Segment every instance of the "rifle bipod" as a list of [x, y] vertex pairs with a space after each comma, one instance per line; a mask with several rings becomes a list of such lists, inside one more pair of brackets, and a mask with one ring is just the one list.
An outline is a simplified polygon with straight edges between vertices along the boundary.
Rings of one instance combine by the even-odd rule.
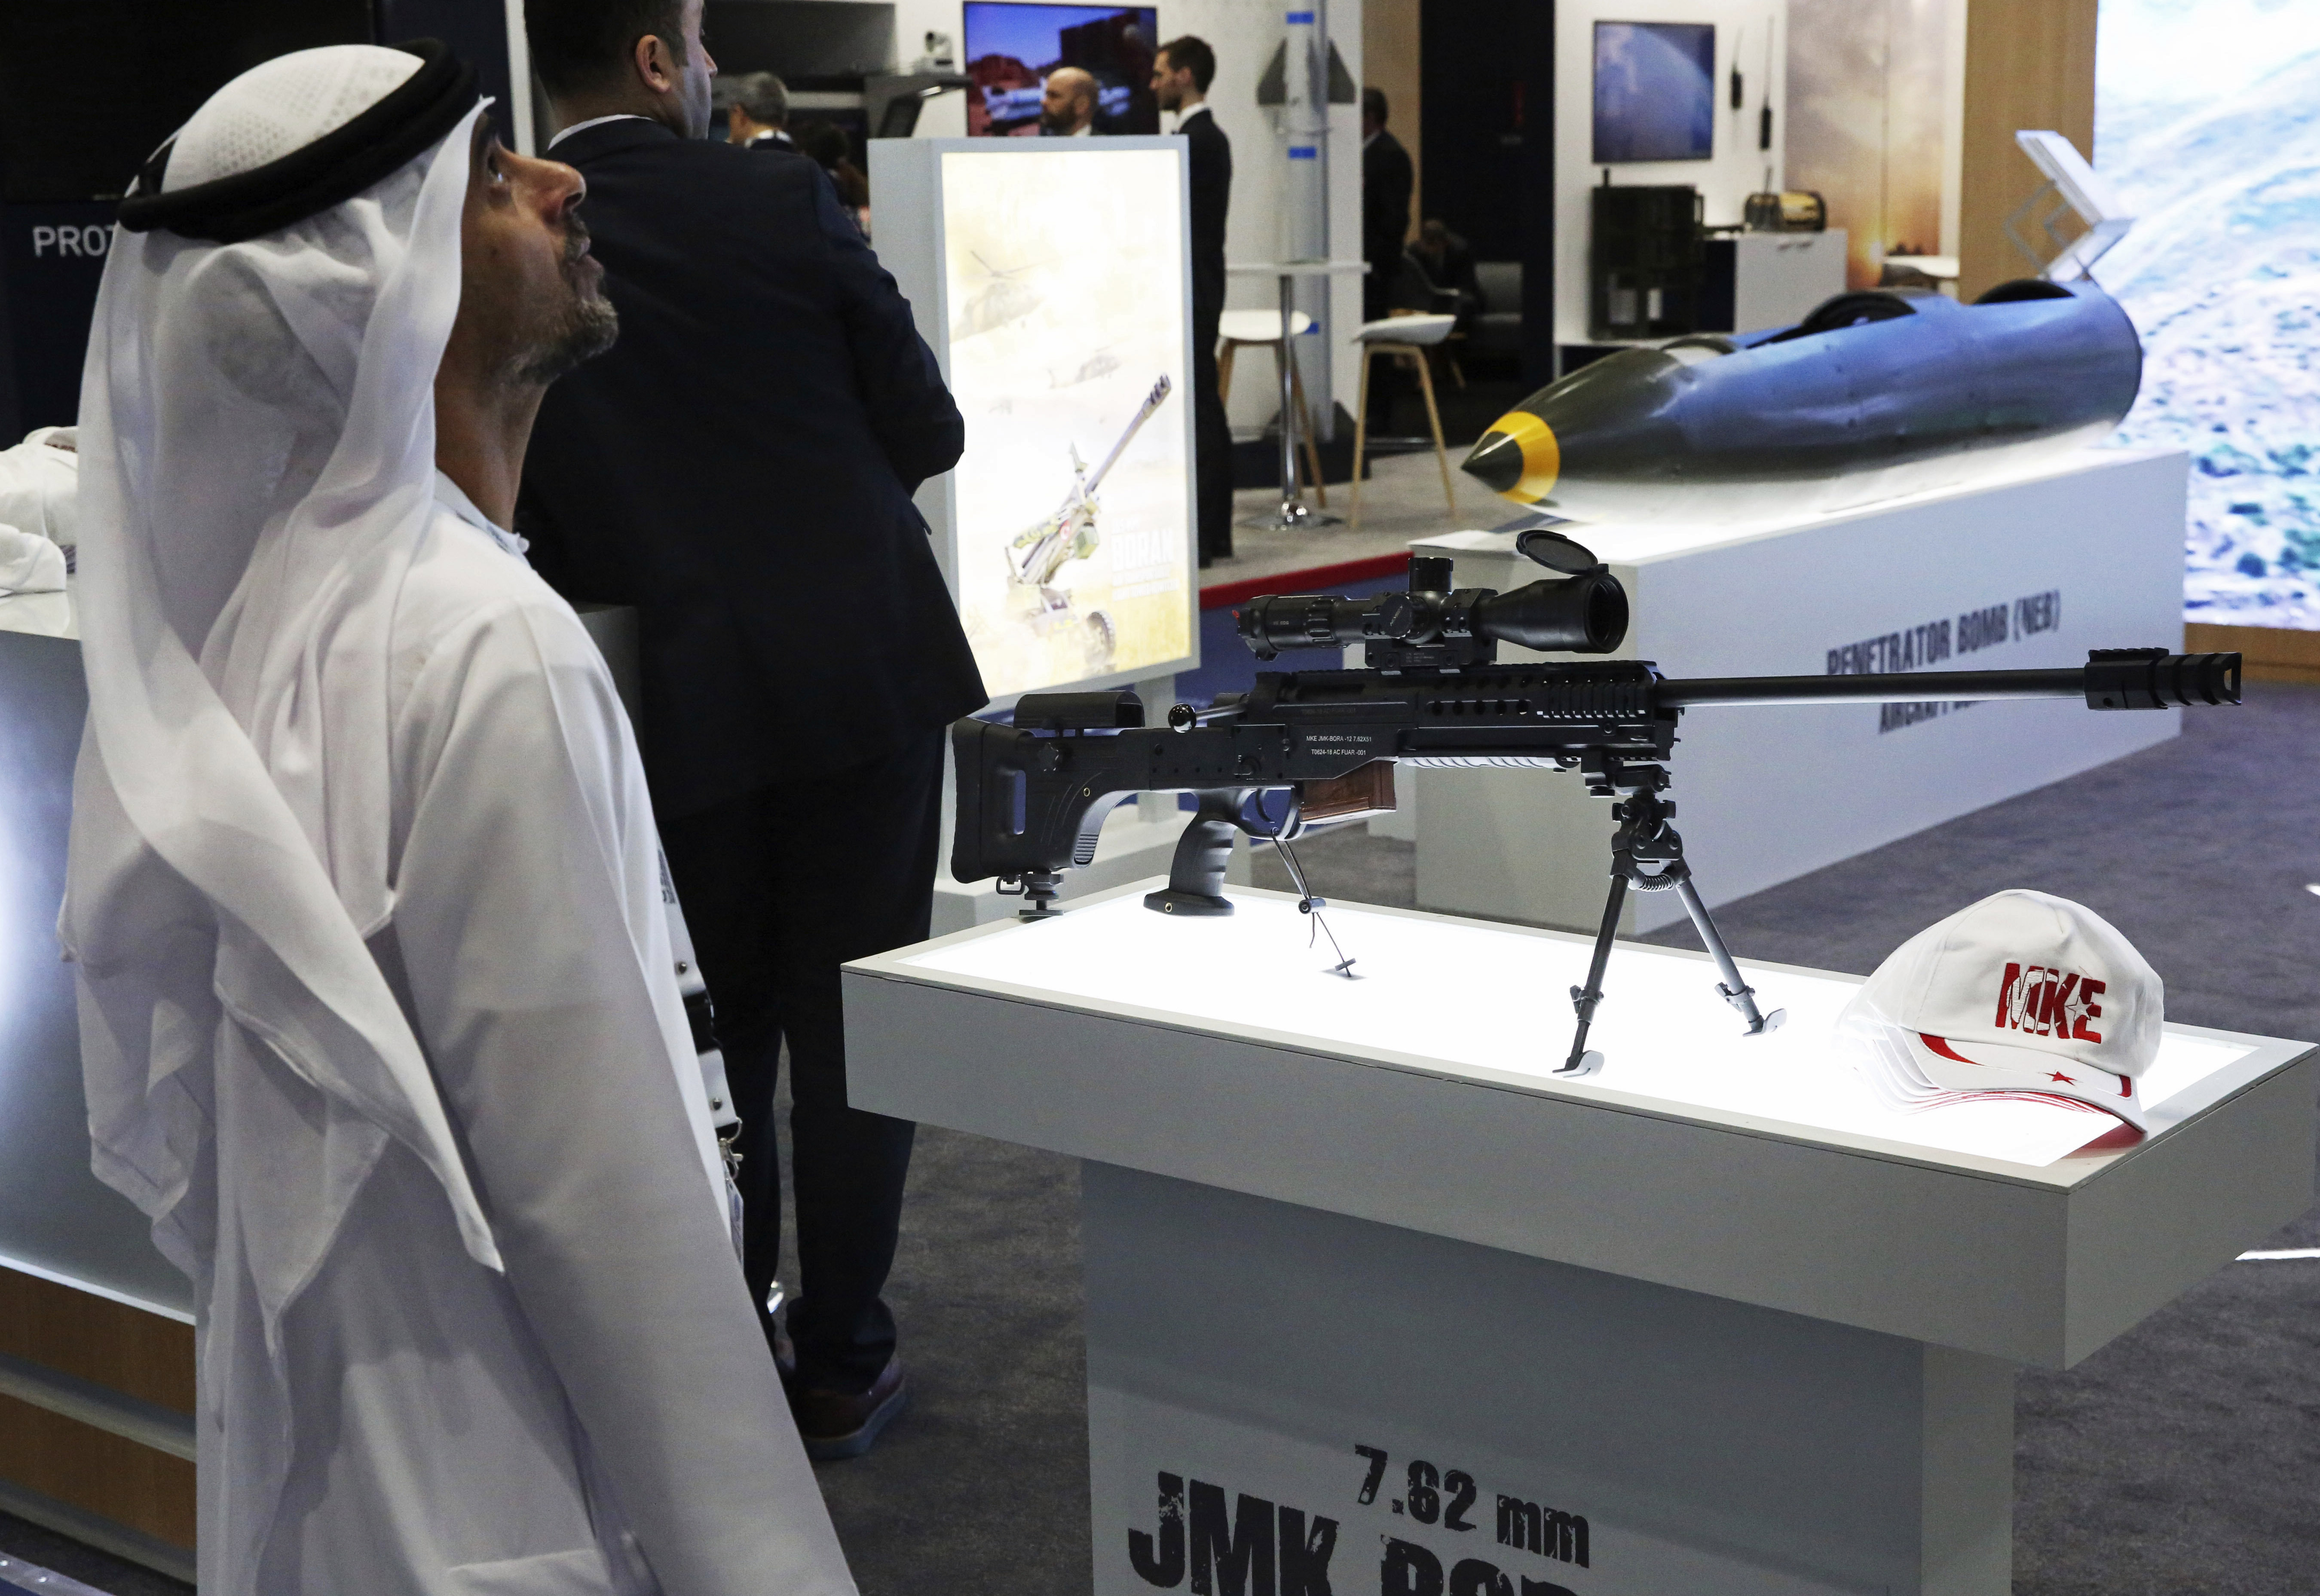
[[1591, 1075], [1603, 1067], [1603, 1054], [1585, 1047], [1595, 1011], [1604, 997], [1602, 984], [1627, 891], [1675, 891], [1722, 976], [1717, 992], [1746, 1019], [1746, 1035], [1760, 1035], [1778, 1028], [1785, 1020], [1784, 1009], [1761, 1013], [1692, 881], [1679, 833], [1673, 829], [1674, 804], [1660, 796], [1670, 782], [1665, 768], [1655, 765], [1629, 765], [1611, 756], [1586, 769], [1590, 790], [1601, 796], [1627, 795], [1612, 811], [1620, 824], [1613, 838], [1610, 885], [1585, 985], [1570, 988], [1576, 1016], [1575, 1033], [1567, 1062], [1553, 1074], [1567, 1076]]

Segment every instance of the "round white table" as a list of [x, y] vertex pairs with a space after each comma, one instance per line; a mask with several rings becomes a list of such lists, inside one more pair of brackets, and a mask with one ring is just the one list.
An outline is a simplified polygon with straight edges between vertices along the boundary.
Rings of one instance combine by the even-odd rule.
[[1244, 263], [1227, 266], [1228, 274], [1273, 276], [1278, 278], [1281, 316], [1283, 333], [1279, 374], [1281, 394], [1280, 449], [1282, 502], [1278, 512], [1244, 523], [1263, 530], [1293, 530], [1344, 524], [1344, 518], [1306, 504], [1299, 489], [1296, 467], [1295, 412], [1292, 394], [1293, 349], [1289, 330], [1294, 325], [1293, 285], [1298, 278], [1365, 274], [1369, 268], [1365, 261], [1315, 259]]

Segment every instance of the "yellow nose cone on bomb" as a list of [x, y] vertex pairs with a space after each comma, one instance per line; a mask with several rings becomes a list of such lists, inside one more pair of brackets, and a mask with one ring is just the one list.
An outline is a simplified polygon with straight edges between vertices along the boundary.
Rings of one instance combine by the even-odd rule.
[[1501, 416], [1478, 441], [1461, 468], [1502, 496], [1528, 505], [1545, 500], [1554, 487], [1561, 472], [1561, 450], [1554, 433], [1545, 422], [1527, 411], [1517, 410]]

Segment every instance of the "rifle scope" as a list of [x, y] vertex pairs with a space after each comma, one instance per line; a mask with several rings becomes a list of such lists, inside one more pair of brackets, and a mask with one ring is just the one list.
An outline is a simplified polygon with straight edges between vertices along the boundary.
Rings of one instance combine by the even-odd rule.
[[[1326, 594], [1267, 595], [1253, 599], [1237, 613], [1240, 634], [1256, 657], [1269, 661], [1282, 650], [1383, 642], [1420, 646], [1469, 639], [1537, 650], [1606, 654], [1618, 648], [1628, 626], [1629, 604], [1621, 583], [1600, 567], [1560, 579], [1544, 579], [1508, 593], [1479, 588], [1446, 593], [1449, 561], [1413, 558], [1410, 590], [1356, 598]], [[1439, 565], [1439, 574], [1420, 568]]]

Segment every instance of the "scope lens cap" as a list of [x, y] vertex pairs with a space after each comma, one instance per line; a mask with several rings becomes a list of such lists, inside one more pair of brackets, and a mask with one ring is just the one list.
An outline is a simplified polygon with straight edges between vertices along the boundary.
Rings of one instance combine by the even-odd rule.
[[1540, 566], [1565, 576], [1579, 576], [1597, 568], [1601, 563], [1593, 553], [1570, 537], [1550, 529], [1535, 528], [1518, 534], [1517, 548], [1521, 554]]

